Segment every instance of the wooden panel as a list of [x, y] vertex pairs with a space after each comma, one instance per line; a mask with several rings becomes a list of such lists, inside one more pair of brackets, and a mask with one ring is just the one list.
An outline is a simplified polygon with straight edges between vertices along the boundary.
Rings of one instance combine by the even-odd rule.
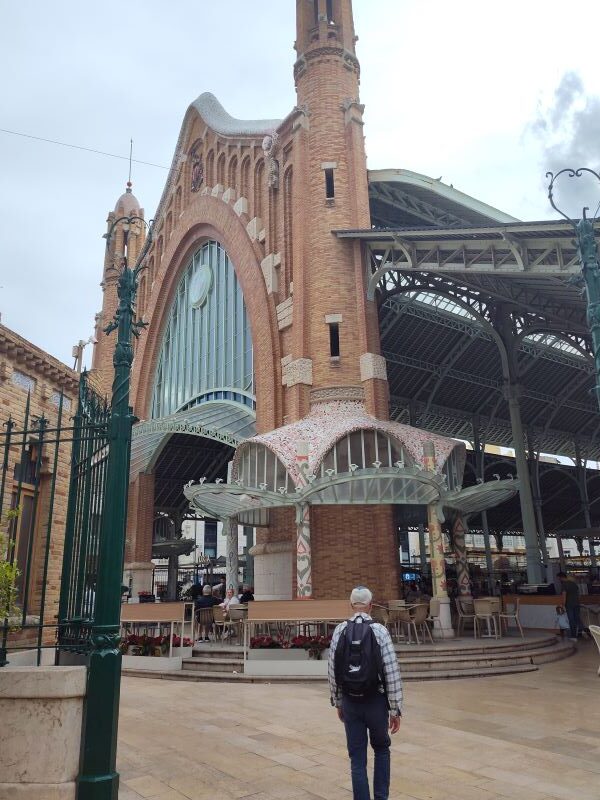
[[123, 604], [121, 607], [121, 622], [160, 622], [181, 621], [184, 616], [186, 603], [180, 602], [167, 602], [165, 603], [141, 603]]
[[353, 613], [348, 600], [303, 600], [281, 601], [255, 601], [248, 604], [248, 621], [295, 621], [344, 620], [349, 618]]

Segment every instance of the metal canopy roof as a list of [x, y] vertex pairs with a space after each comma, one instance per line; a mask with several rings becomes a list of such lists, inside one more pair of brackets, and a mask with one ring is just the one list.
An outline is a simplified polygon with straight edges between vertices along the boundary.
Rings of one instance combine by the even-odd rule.
[[173, 434], [185, 434], [208, 439], [228, 445], [234, 448], [243, 440], [255, 435], [255, 413], [248, 407], [229, 401], [211, 401], [160, 419], [139, 422], [133, 428], [130, 475], [132, 479], [140, 473], [150, 469]]
[[514, 337], [519, 337], [518, 351], [522, 420], [536, 450], [574, 457], [576, 439], [585, 458], [600, 458], [600, 415], [590, 392], [596, 382], [584, 298], [572, 279], [580, 270], [571, 226], [564, 222], [551, 220], [538, 222], [489, 223], [484, 226], [441, 228], [429, 227], [335, 231], [338, 237], [364, 241], [372, 277], [369, 291], [378, 299], [382, 350], [387, 362], [390, 385], [392, 418], [447, 435], [473, 440], [472, 420], [478, 414], [486, 443], [513, 445], [499, 353], [487, 326], [493, 327], [498, 305], [510, 310]]
[[404, 169], [370, 170], [368, 174], [370, 204], [373, 217], [377, 219], [379, 225], [399, 225], [399, 216], [404, 224], [420, 224], [424, 222], [431, 225], [452, 227], [491, 221], [512, 222], [515, 218], [457, 190], [453, 186], [443, 183], [441, 179], [433, 179], [427, 176]]
[[391, 504], [408, 505], [426, 505], [436, 503], [448, 508], [462, 510], [469, 513], [493, 506], [513, 496], [518, 490], [518, 483], [514, 481], [494, 481], [459, 491], [447, 492], [443, 477], [426, 471], [418, 467], [356, 469], [350, 472], [333, 474], [322, 478], [315, 477], [306, 485], [297, 485], [295, 492], [275, 492], [260, 488], [243, 486], [240, 481], [232, 484], [201, 482], [197, 484], [191, 482], [183, 488], [192, 509], [206, 516], [221, 518], [237, 516], [251, 511], [309, 503], [313, 505]]

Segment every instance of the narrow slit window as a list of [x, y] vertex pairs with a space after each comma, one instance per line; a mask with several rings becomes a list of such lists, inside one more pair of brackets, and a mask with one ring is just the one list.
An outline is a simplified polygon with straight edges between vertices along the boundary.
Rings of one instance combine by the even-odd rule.
[[325, 181], [326, 199], [333, 199], [335, 196], [334, 171], [332, 168], [327, 168], [324, 170], [325, 174]]
[[327, 0], [326, 5], [327, 20], [330, 25], [334, 22], [333, 15], [333, 0]]
[[332, 357], [339, 358], [340, 354], [340, 348], [339, 325], [338, 323], [330, 323], [329, 326], [330, 350], [330, 356]]
[[314, 24], [318, 26], [319, 18], [319, 0], [314, 0], [313, 4], [314, 6]]

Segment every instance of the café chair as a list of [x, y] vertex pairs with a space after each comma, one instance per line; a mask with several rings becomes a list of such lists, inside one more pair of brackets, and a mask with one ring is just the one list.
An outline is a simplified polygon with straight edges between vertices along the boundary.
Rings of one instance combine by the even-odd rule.
[[382, 624], [387, 627], [389, 623], [390, 612], [388, 608], [384, 606], [375, 603], [372, 607], [371, 616], [374, 621]]
[[467, 598], [455, 597], [455, 603], [458, 615], [457, 632], [457, 636], [460, 636], [463, 628], [466, 622], [471, 621], [474, 626], [475, 616], [473, 602], [472, 598]]
[[388, 621], [387, 625], [392, 639], [400, 640], [400, 638], [405, 639], [404, 625], [409, 622], [409, 615], [405, 608], [390, 608], [388, 612]]
[[485, 621], [487, 628], [489, 637], [499, 638], [499, 626], [495, 612], [495, 605], [490, 598], [479, 598], [474, 600], [474, 637], [485, 635], [481, 634], [479, 625]]
[[520, 598], [517, 597], [513, 600], [505, 600], [503, 609], [501, 608], [497, 616], [498, 616], [501, 629], [503, 623], [506, 627], [506, 631], [508, 632], [509, 621], [513, 620], [518, 628], [522, 638], [524, 638], [523, 630], [519, 618], [519, 608]]
[[223, 609], [217, 605], [212, 608], [214, 619], [214, 625], [215, 641], [220, 638], [222, 640], [226, 630], [230, 629], [231, 623], [227, 618]]
[[430, 629], [427, 622], [428, 612], [428, 604], [419, 604], [409, 608], [396, 610], [400, 624], [407, 629], [407, 642], [412, 644], [412, 639], [413, 633], [416, 644], [420, 644], [419, 631], [424, 640], [427, 635], [433, 645], [433, 641]]
[[417, 632], [420, 631], [424, 641], [427, 636], [432, 644], [434, 644], [431, 631], [428, 620], [429, 618], [429, 604], [419, 604], [410, 609], [411, 617], [411, 623], [417, 639], [417, 643], [419, 643]]
[[228, 631], [240, 638], [243, 621], [247, 616], [248, 610], [246, 605], [238, 604], [230, 607], [228, 614], [229, 619], [225, 621], [229, 623]]

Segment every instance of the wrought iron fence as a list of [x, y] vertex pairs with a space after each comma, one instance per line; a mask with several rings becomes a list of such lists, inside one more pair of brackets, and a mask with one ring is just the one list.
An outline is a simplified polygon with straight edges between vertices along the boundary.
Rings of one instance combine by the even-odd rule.
[[[11, 654], [20, 663], [27, 659], [41, 665], [44, 652], [76, 646], [81, 649], [89, 635], [89, 621], [93, 620], [95, 568], [98, 551], [99, 523], [102, 511], [107, 445], [107, 426], [111, 408], [90, 389], [85, 373], [81, 378], [78, 405], [74, 418], [70, 416], [70, 399], [60, 394], [55, 415], [33, 415], [31, 396], [27, 396], [19, 424], [12, 417], [4, 422], [0, 436], [1, 468], [0, 479], [0, 562], [4, 563], [7, 579], [13, 575], [14, 589], [0, 593], [0, 666], [6, 664]], [[62, 581], [59, 573], [64, 542], [65, 560]], [[65, 516], [65, 493], [69, 486], [67, 511]], [[46, 659], [49, 663], [59, 657], [51, 653]], [[57, 590], [61, 586], [60, 603]]]
[[95, 614], [96, 586], [101, 525], [104, 508], [106, 477], [108, 458], [108, 426], [110, 418], [110, 407], [106, 400], [97, 395], [89, 385], [84, 372], [81, 379], [77, 412], [75, 416], [68, 504], [66, 523], [58, 623], [58, 658], [61, 650], [88, 654], [90, 643], [90, 635]]

